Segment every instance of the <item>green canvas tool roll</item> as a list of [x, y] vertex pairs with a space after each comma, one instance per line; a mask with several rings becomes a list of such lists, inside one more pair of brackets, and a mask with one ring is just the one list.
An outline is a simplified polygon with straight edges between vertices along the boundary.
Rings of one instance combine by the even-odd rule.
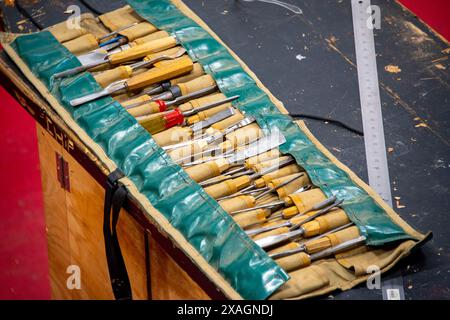
[[234, 106], [247, 114], [255, 117], [260, 127], [267, 132], [276, 127], [283, 133], [287, 141], [279, 148], [282, 153], [292, 155], [300, 166], [305, 169], [312, 183], [328, 196], [335, 195], [344, 201], [343, 209], [366, 238], [368, 246], [335, 258], [321, 260], [311, 266], [288, 274], [243, 232], [233, 219], [158, 146], [147, 131], [115, 100], [108, 96], [75, 108], [69, 105], [69, 100], [98, 91], [100, 86], [88, 71], [59, 81], [52, 78], [54, 74], [80, 65], [79, 60], [48, 31], [6, 39], [2, 42], [8, 53], [61, 117], [99, 157], [112, 172], [118, 167], [126, 174], [122, 181], [141, 203], [155, 223], [231, 298], [255, 299], [308, 297], [326, 293], [338, 288], [347, 289], [365, 280], [368, 276], [364, 269], [369, 261], [380, 266], [381, 271], [387, 271], [401, 258], [408, 254], [425, 236], [415, 231], [403, 221], [369, 188], [347, 168], [337, 161], [309, 132], [303, 124], [296, 123], [287, 113], [283, 106], [260, 82], [238, 57], [193, 13], [180, 0], [127, 0], [134, 11], [133, 15], [148, 21], [151, 25], [176, 36], [178, 43], [184, 47], [193, 61], [201, 64], [205, 72], [213, 76], [221, 92], [227, 96], [240, 95]]

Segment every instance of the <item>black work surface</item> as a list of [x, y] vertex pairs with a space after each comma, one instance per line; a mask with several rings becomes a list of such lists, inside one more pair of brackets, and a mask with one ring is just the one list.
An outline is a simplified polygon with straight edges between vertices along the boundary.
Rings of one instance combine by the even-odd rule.
[[[424, 232], [433, 231], [434, 239], [397, 265], [394, 271], [403, 273], [406, 299], [450, 299], [450, 120], [450, 81], [449, 44], [441, 39], [424, 24], [394, 1], [378, 0], [371, 2], [380, 6], [382, 17], [381, 29], [375, 31], [377, 57], [389, 166], [395, 209], [401, 217], [418, 230]], [[296, 15], [281, 7], [264, 3], [233, 0], [185, 0], [186, 4], [194, 11], [233, 49], [292, 114], [308, 114], [339, 120], [355, 128], [362, 128], [350, 0], [288, 0], [303, 10], [303, 15]], [[329, 123], [307, 120], [307, 124], [315, 136], [341, 161], [367, 182], [364, 141], [362, 137]], [[13, 8], [3, 8], [5, 28], [13, 32], [24, 32], [51, 25], [64, 19], [63, 11], [71, 4], [79, 4], [83, 12], [90, 9], [80, 1], [19, 1], [36, 20], [34, 25]], [[334, 299], [381, 299], [381, 290], [369, 290], [363, 285], [349, 291], [332, 294]], [[98, 11], [107, 11], [122, 5], [123, 1], [83, 1]]]

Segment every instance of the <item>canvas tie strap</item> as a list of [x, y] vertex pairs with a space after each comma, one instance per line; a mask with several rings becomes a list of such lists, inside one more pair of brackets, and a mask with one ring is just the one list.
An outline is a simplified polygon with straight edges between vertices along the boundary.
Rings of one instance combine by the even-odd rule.
[[130, 283], [117, 235], [116, 228], [121, 208], [122, 208], [128, 192], [124, 186], [118, 183], [118, 180], [125, 175], [120, 170], [116, 170], [108, 176], [105, 196], [104, 211], [104, 218], [103, 229], [105, 245], [105, 250], [112, 289], [116, 300], [132, 300], [132, 295]]

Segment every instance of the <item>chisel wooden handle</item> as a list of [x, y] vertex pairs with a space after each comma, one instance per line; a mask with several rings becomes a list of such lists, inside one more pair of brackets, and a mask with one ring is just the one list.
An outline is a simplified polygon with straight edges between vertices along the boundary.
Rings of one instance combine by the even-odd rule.
[[186, 82], [197, 78], [205, 74], [203, 67], [198, 63], [194, 63], [194, 65], [192, 71], [188, 74], [184, 76], [178, 77], [169, 81], [172, 86], [177, 84]]
[[236, 113], [232, 116], [226, 119], [216, 123], [211, 126], [211, 128], [222, 131], [244, 119], [244, 116], [240, 112], [236, 110]]
[[290, 157], [288, 156], [284, 156], [277, 158], [268, 160], [255, 164], [250, 167], [252, 169], [256, 172], [260, 173], [261, 172], [265, 169], [275, 166], [285, 161], [290, 159]]
[[69, 51], [75, 55], [79, 55], [90, 51], [98, 48], [98, 39], [93, 35], [89, 33], [81, 36], [75, 39], [68, 41], [62, 44], [69, 50]]
[[157, 28], [148, 22], [142, 22], [135, 25], [133, 26], [124, 30], [120, 31], [119, 34], [127, 38], [129, 42], [131, 42], [139, 38], [141, 38], [158, 30], [157, 29]]
[[309, 255], [303, 252], [300, 252], [295, 254], [275, 260], [281, 268], [288, 272], [301, 268], [307, 267], [311, 264], [311, 260]]
[[273, 254], [279, 253], [290, 250], [298, 249], [300, 246], [301, 245], [297, 242], [291, 242], [287, 244], [270, 250], [269, 249], [268, 254], [272, 255]]
[[191, 71], [193, 67], [193, 63], [191, 59], [187, 56], [183, 56], [179, 58], [171, 61], [171, 63], [164, 66], [164, 68], [159, 68], [155, 67], [145, 72], [135, 76], [129, 79], [126, 83], [129, 90], [135, 90], [152, 85], [153, 84], [187, 73]]
[[164, 31], [159, 31], [152, 33], [140, 38], [138, 38], [128, 44], [130, 44], [130, 46], [135, 46], [143, 44], [156, 40], [166, 38], [170, 36], [168, 32]]
[[122, 106], [126, 107], [127, 106], [133, 105], [139, 103], [143, 103], [150, 102], [151, 98], [149, 95], [143, 94], [145, 95], [140, 96], [136, 98], [132, 98], [129, 100], [122, 102], [121, 101]]
[[187, 118], [187, 125], [191, 125], [200, 121], [202, 121], [228, 108], [231, 104], [227, 103], [204, 111], [202, 111], [191, 117]]
[[240, 190], [250, 185], [251, 181], [250, 176], [242, 176], [237, 178], [228, 180], [211, 186], [204, 188], [205, 192], [209, 194], [212, 198], [217, 199], [223, 197], [228, 196], [235, 193]]
[[249, 158], [245, 161], [245, 165], [247, 169], [252, 169], [254, 165], [278, 158], [282, 156], [279, 150], [277, 149], [273, 149], [271, 150], [256, 156]]
[[345, 225], [350, 222], [346, 213], [341, 209], [332, 211], [325, 215], [316, 218], [312, 221], [305, 223], [302, 227], [305, 231], [304, 237], [308, 237], [307, 238], [322, 234], [331, 230]]
[[227, 212], [230, 213], [235, 211], [249, 208], [254, 207], [256, 202], [254, 197], [250, 196], [247, 196], [243, 195], [245, 196], [240, 196], [229, 199], [223, 200], [219, 202], [220, 206]]
[[238, 223], [242, 228], [246, 228], [253, 225], [262, 223], [263, 222], [269, 213], [267, 210], [263, 209], [259, 209], [235, 215], [234, 214], [233, 218], [237, 224]]
[[176, 46], [176, 39], [172, 37], [165, 38], [159, 39], [149, 42], [135, 46], [127, 50], [113, 54], [109, 58], [109, 62], [112, 64], [120, 64], [128, 61], [137, 60], [142, 58], [152, 53], [165, 50]]
[[262, 177], [256, 180], [255, 183], [256, 187], [259, 188], [266, 186], [274, 179], [290, 175], [295, 173], [299, 173], [301, 171], [299, 166], [295, 165], [297, 164], [293, 164], [282, 168], [278, 170], [262, 176]]
[[282, 216], [286, 219], [287, 219], [291, 218], [300, 213], [297, 207], [296, 206], [292, 206], [282, 210]]
[[158, 145], [162, 147], [171, 145], [189, 140], [192, 136], [192, 129], [188, 127], [174, 127], [169, 129], [162, 132], [156, 134], [152, 136], [155, 141]]
[[127, 79], [132, 75], [133, 71], [131, 67], [129, 66], [120, 66], [113, 69], [107, 70], [98, 74], [94, 76], [95, 80], [104, 88], [110, 84], [116, 81], [120, 80]]
[[231, 142], [234, 147], [241, 145], [247, 144], [257, 140], [258, 139], [264, 135], [264, 134], [261, 128], [255, 123], [249, 125], [242, 128], [236, 130], [226, 136], [226, 139]]
[[137, 117], [141, 117], [143, 116], [155, 114], [161, 112], [161, 106], [158, 102], [152, 101], [139, 106], [139, 107], [132, 108], [127, 110], [132, 116]]
[[212, 77], [211, 75], [204, 75], [202, 76], [184, 83], [178, 83], [177, 85], [181, 92], [181, 95], [185, 95], [207, 88], [212, 87], [216, 85], [215, 81]]
[[290, 199], [294, 204], [300, 212], [305, 212], [310, 210], [317, 204], [326, 200], [327, 198], [323, 192], [318, 188], [312, 189], [307, 191], [295, 194], [289, 195], [286, 199]]
[[206, 147], [207, 143], [204, 141], [201, 141], [201, 140], [180, 148], [178, 148], [168, 152], [169, 156], [173, 159], [171, 160], [177, 161], [183, 158], [189, 157], [200, 152]]
[[350, 240], [358, 238], [360, 235], [359, 229], [355, 226], [353, 226], [342, 230], [338, 231], [321, 238], [307, 242], [305, 245], [307, 252], [311, 254], [333, 247]]
[[[280, 198], [284, 198], [310, 183], [310, 181], [307, 175], [303, 174], [301, 176], [287, 184], [287, 185], [277, 189], [276, 190], [277, 193]], [[284, 177], [280, 178], [271, 180], [271, 182], [267, 185], [271, 188], [274, 188], [289, 180], [294, 178], [294, 177], [299, 174], [293, 174], [295, 175], [291, 175]]]
[[212, 161], [189, 167], [185, 169], [186, 173], [196, 182], [201, 182], [210, 179], [219, 175], [230, 167], [229, 163], [224, 159], [220, 159], [218, 160]]
[[[224, 94], [220, 93], [216, 93], [214, 94], [208, 95], [200, 98], [194, 99], [180, 105], [179, 104], [179, 109], [183, 112], [190, 111], [197, 108], [207, 104], [213, 103], [219, 101], [223, 100], [227, 97]], [[227, 103], [227, 107], [229, 107], [232, 105]]]

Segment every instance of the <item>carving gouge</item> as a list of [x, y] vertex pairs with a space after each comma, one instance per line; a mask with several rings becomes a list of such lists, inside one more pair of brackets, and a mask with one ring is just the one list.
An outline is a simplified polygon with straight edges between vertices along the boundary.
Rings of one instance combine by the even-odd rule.
[[108, 70], [102, 72], [95, 76], [94, 77], [99, 84], [103, 87], [105, 87], [113, 82], [121, 80], [126, 79], [132, 76], [133, 72], [139, 69], [148, 67], [156, 63], [161, 61], [172, 60], [179, 58], [186, 53], [185, 49], [181, 47], [177, 47], [179, 48], [174, 48], [164, 51], [155, 54], [153, 58], [148, 59], [128, 65], [124, 65]]
[[[247, 126], [257, 121], [252, 117], [247, 117], [242, 120], [228, 128], [224, 131], [216, 134], [210, 135], [204, 135], [205, 139], [208, 139], [208, 144], [211, 144], [221, 139], [230, 133], [236, 130]], [[187, 160], [202, 156], [209, 153], [216, 152], [220, 152], [224, 150], [220, 147], [210, 148], [183, 158], [177, 160], [176, 163], [180, 164]], [[183, 166], [190, 166], [198, 163], [191, 162], [183, 164]]]
[[206, 105], [196, 109], [184, 112], [181, 112], [177, 109], [171, 111], [155, 114], [148, 116], [140, 117], [137, 119], [141, 124], [145, 128], [152, 134], [157, 133], [178, 125], [183, 125], [185, 118], [203, 110], [209, 109], [221, 104], [233, 101], [240, 97], [237, 95], [228, 98], [224, 100]]
[[70, 104], [75, 107], [122, 90], [135, 90], [180, 75], [188, 72], [192, 70], [193, 64], [192, 60], [188, 56], [183, 56], [175, 61], [160, 68], [155, 67], [132, 77], [126, 80], [120, 80], [109, 85], [101, 91], [70, 101]]
[[205, 74], [202, 66], [197, 62], [193, 65], [193, 70], [189, 73], [183, 76], [179, 77], [153, 85], [145, 89], [140, 93], [136, 95], [125, 103], [130, 104], [137, 102], [139, 102], [134, 99], [145, 96], [146, 97], [141, 99], [146, 101], [150, 101], [152, 95], [158, 94], [166, 90], [172, 86], [181, 83], [187, 82], [195, 79]]
[[[250, 173], [248, 172], [240, 172], [241, 168], [234, 170], [229, 173], [227, 173], [227, 177], [224, 177], [220, 179], [217, 179], [213, 177], [208, 179], [201, 182], [200, 183], [201, 187], [206, 187], [213, 184], [219, 183], [226, 180], [231, 178], [235, 178], [241, 175], [245, 175]], [[294, 162], [294, 159], [290, 159], [283, 162], [281, 162], [275, 166], [268, 168], [265, 169], [261, 172], [257, 172], [252, 174], [252, 180], [256, 180], [255, 181], [252, 185], [252, 187], [257, 187], [259, 186], [255, 183], [258, 178], [264, 175], [277, 171], [281, 168], [290, 164]], [[187, 171], [195, 167], [191, 167], [186, 169]], [[229, 175], [234, 174], [237, 173], [237, 175], [233, 176]]]
[[146, 43], [156, 40], [169, 37], [169, 34], [165, 31], [157, 31], [159, 32], [154, 32], [141, 38], [136, 39], [132, 42], [128, 42], [128, 38], [122, 36], [115, 42], [105, 45], [104, 45], [97, 49], [91, 51], [87, 53], [81, 55], [77, 55], [77, 58], [83, 66], [84, 65], [93, 61], [97, 57], [96, 53], [103, 53], [113, 54], [121, 52], [129, 49], [135, 46]]
[[[256, 141], [249, 145], [244, 149], [235, 153], [230, 153], [217, 159], [211, 159], [210, 161], [193, 166], [185, 169], [189, 176], [194, 180], [198, 182], [204, 181], [219, 175], [231, 167], [235, 163], [241, 162], [247, 158], [261, 153], [267, 151], [267, 148], [274, 148], [286, 142], [284, 136], [278, 136], [278, 133], [276, 137], [266, 136], [257, 141]], [[214, 185], [223, 181], [218, 181], [213, 183]], [[257, 177], [255, 176], [251, 176], [251, 180]], [[230, 179], [228, 176], [227, 180]]]
[[[125, 103], [127, 108], [134, 108], [147, 103], [158, 100], [172, 100], [177, 98], [194, 92], [203, 89], [211, 87], [216, 87], [216, 84], [213, 78], [209, 75], [205, 75], [184, 83], [180, 83], [175, 87], [179, 88], [176, 94], [168, 96], [164, 99], [159, 98], [159, 96], [153, 97], [148, 97], [151, 99], [142, 98], [138, 99], [138, 101], [130, 103]], [[186, 109], [181, 111], [187, 111]]]
[[[156, 52], [165, 50], [176, 46], [176, 39], [173, 37], [166, 37], [168, 38], [159, 39], [133, 47], [127, 50], [113, 54], [106, 52], [102, 52], [98, 51], [89, 55], [80, 61], [81, 66], [58, 73], [53, 76], [56, 79], [75, 75], [79, 73], [104, 64], [118, 64], [139, 59]], [[168, 79], [160, 79], [162, 81]]]
[[[313, 243], [320, 239], [322, 239], [330, 235], [353, 226], [353, 222], [351, 222], [338, 227], [337, 227], [313, 237], [307, 239], [307, 240], [300, 243], [298, 241], [294, 242], [287, 246], [291, 248], [284, 250], [286, 246], [280, 247], [273, 252], [268, 255], [273, 259], [277, 259], [292, 255], [296, 253], [303, 252], [312, 253], [326, 249], [332, 246], [330, 245], [320, 246], [320, 248], [316, 251], [313, 249], [317, 246]], [[344, 242], [352, 239], [346, 239], [342, 242]], [[302, 238], [298, 240], [303, 240]], [[309, 251], [312, 249], [313, 251]], [[356, 235], [359, 236], [359, 234]]]
[[[195, 135], [198, 132], [210, 126], [215, 123], [220, 121], [234, 114], [235, 110], [230, 107], [202, 121], [188, 127], [191, 129], [191, 135]], [[208, 144], [208, 139], [204, 139], [200, 140], [192, 140], [168, 146], [161, 147], [167, 151], [184, 147], [198, 142], [205, 141], [206, 144]]]
[[200, 97], [201, 97], [215, 91], [217, 87], [213, 86], [215, 87], [210, 87], [199, 90], [177, 98], [171, 101], [165, 101], [161, 100], [149, 102], [145, 104], [138, 107], [135, 107], [132, 105], [125, 106], [125, 109], [129, 110], [131, 114], [137, 117], [145, 115], [168, 111], [167, 110], [171, 107], [181, 104], [186, 101]]
[[255, 196], [254, 195], [255, 202], [268, 194], [281, 188], [291, 183], [299, 178], [305, 174], [303, 173], [299, 173], [299, 174], [276, 186], [270, 187], [266, 187], [259, 189], [253, 190], [249, 189], [245, 191], [241, 192], [225, 197], [216, 200], [219, 201], [232, 198], [249, 193], [254, 193], [259, 190], [259, 191], [263, 191], [261, 193]]
[[[328, 214], [320, 218], [317, 218], [320, 223], [322, 221], [319, 219], [325, 219], [324, 227], [318, 226], [314, 226], [314, 230], [313, 230], [305, 235], [308, 237], [315, 235], [314, 232], [318, 232], [322, 233], [331, 229], [350, 222], [346, 214], [343, 210], [339, 209], [340, 210], [333, 210]], [[316, 213], [309, 215], [307, 214], [297, 215], [287, 221], [272, 225], [247, 231], [247, 235], [252, 236], [271, 231], [280, 228], [291, 228], [290, 232], [291, 231], [296, 230], [291, 227], [299, 227], [299, 223], [305, 223], [309, 221], [311, 216]], [[336, 207], [339, 204], [335, 204], [324, 208], [330, 210]], [[309, 219], [308, 221], [305, 220]]]
[[346, 241], [337, 245], [318, 252], [313, 254], [308, 254], [304, 252], [293, 253], [287, 256], [278, 259], [277, 262], [284, 270], [288, 272], [292, 271], [296, 269], [303, 268], [308, 266], [314, 261], [322, 259], [348, 250], [359, 246], [365, 244], [366, 240], [366, 236], [359, 236], [359, 237]]
[[301, 222], [294, 226], [300, 228], [293, 231], [292, 226], [289, 232], [277, 235], [269, 236], [255, 241], [261, 248], [265, 249], [272, 246], [282, 243], [294, 238], [302, 237], [307, 231], [306, 229], [302, 227], [305, 224], [326, 213], [332, 209], [342, 204], [343, 200], [340, 200], [318, 211]]

